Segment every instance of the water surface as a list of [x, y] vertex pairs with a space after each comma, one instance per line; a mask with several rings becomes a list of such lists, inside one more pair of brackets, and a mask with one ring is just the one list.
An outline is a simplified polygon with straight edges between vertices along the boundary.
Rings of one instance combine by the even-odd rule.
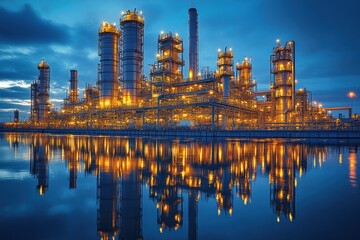
[[229, 139], [225, 140], [205, 139], [168, 139], [32, 134], [9, 134], [0, 134], [0, 239], [212, 239], [352, 239], [360, 237], [360, 191], [358, 177], [360, 172], [358, 164], [358, 144], [345, 144], [307, 143], [303, 141]]

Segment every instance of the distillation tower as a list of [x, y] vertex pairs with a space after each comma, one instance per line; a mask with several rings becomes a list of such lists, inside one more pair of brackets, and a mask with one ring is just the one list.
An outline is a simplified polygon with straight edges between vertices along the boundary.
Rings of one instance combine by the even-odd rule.
[[38, 65], [39, 75], [38, 79], [31, 84], [31, 106], [30, 115], [31, 113], [30, 119], [35, 122], [41, 122], [45, 120], [49, 116], [50, 110], [49, 92], [50, 86], [50, 68], [46, 61], [42, 60]]
[[78, 101], [78, 74], [77, 70], [70, 70], [70, 78], [69, 80], [70, 84], [69, 95], [68, 100], [70, 104], [76, 104]]
[[273, 97], [275, 102], [273, 105], [273, 117], [276, 122], [287, 122], [292, 119], [293, 113], [295, 109], [295, 42], [293, 41], [288, 42], [284, 45], [281, 45], [279, 40], [277, 40], [278, 45], [274, 48], [273, 53], [271, 56], [271, 72], [273, 77], [271, 82], [274, 93]]
[[121, 15], [120, 22], [121, 30], [123, 35], [121, 39], [122, 43], [122, 49], [121, 53], [122, 57], [122, 65], [123, 97], [123, 104], [130, 106], [137, 106], [139, 101], [138, 97], [140, 93], [143, 70], [143, 60], [144, 24], [144, 20], [141, 14], [135, 10], [132, 13], [129, 9], [128, 11]]
[[234, 75], [233, 68], [233, 53], [231, 47], [228, 51], [226, 47], [224, 51], [219, 51], [218, 55], [218, 59], [217, 63], [218, 69], [216, 72], [216, 76], [220, 78], [221, 80], [223, 95], [223, 97], [226, 101], [230, 96], [230, 82], [232, 79]]
[[156, 97], [160, 95], [172, 93], [170, 86], [172, 84], [181, 82], [183, 79], [183, 68], [184, 64], [183, 55], [183, 41], [178, 34], [173, 34], [170, 32], [166, 34], [162, 32], [158, 38], [158, 47], [157, 62], [153, 66], [150, 72], [150, 77], [152, 84], [152, 96]]
[[103, 22], [99, 29], [99, 45], [100, 67], [100, 107], [112, 107], [118, 105], [119, 81], [119, 73], [118, 75], [119, 67], [119, 59], [118, 48], [120, 33], [116, 26], [107, 22]]

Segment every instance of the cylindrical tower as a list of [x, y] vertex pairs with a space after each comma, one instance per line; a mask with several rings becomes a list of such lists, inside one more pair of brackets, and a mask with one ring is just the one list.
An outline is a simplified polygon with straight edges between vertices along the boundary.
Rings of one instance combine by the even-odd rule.
[[161, 32], [158, 38], [158, 47], [157, 62], [153, 66], [153, 67], [150, 71], [150, 76], [152, 84], [152, 93], [154, 97], [164, 93], [169, 88], [169, 84], [177, 83], [183, 80], [183, 68], [184, 64], [183, 57], [183, 41], [178, 34], [167, 33]]
[[119, 62], [118, 47], [120, 33], [116, 26], [104, 21], [101, 25], [99, 29], [99, 45], [100, 67], [100, 107], [109, 107], [117, 105], [119, 88], [118, 70], [119, 68], [118, 66]]
[[70, 78], [69, 80], [70, 84], [69, 95], [69, 99], [70, 103], [77, 103], [78, 99], [78, 74], [77, 70], [70, 70]]
[[19, 121], [19, 111], [17, 108], [14, 112], [14, 123], [18, 123]]
[[38, 80], [39, 84], [39, 94], [38, 92], [39, 98], [39, 105], [38, 120], [41, 121], [46, 119], [50, 112], [49, 92], [50, 86], [50, 69], [49, 65], [44, 61], [46, 60], [42, 60], [38, 65], [39, 72], [39, 76]]
[[31, 121], [36, 122], [38, 121], [39, 102], [39, 86], [37, 81], [34, 81], [31, 85], [31, 102], [30, 119]]
[[251, 89], [254, 85], [251, 80], [252, 76], [252, 64], [250, 60], [246, 57], [245, 57], [241, 64], [237, 64], [236, 66], [237, 74], [237, 80], [241, 88], [242, 93], [243, 92], [246, 92]]
[[224, 52], [220, 50], [219, 50], [217, 63], [218, 69], [216, 72], [216, 76], [220, 78], [223, 85], [223, 98], [227, 99], [230, 95], [230, 81], [233, 76], [234, 76], [233, 67], [233, 53], [231, 47], [227, 52], [227, 48], [226, 47]]
[[189, 80], [195, 80], [197, 79], [198, 71], [198, 16], [197, 9], [195, 8], [190, 8], [189, 11]]
[[273, 77], [272, 81], [273, 89], [275, 92], [275, 122], [287, 122], [290, 120], [295, 107], [295, 42], [293, 41], [288, 42], [284, 45], [281, 45], [279, 40], [277, 40], [278, 45], [274, 48], [273, 53], [271, 56], [271, 65], [272, 63], [271, 72]]
[[138, 95], [140, 94], [142, 74], [143, 72], [143, 52], [144, 30], [144, 20], [140, 13], [138, 13], [136, 9], [132, 12], [129, 10], [121, 16], [120, 23], [122, 34], [122, 55], [123, 99], [123, 103], [129, 106], [136, 106], [138, 103]]

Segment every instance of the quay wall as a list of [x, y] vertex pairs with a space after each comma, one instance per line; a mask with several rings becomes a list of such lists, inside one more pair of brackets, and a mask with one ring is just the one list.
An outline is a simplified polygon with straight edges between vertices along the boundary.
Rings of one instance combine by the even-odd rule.
[[310, 139], [354, 139], [360, 140], [360, 131], [334, 130], [228, 130], [230, 131], [222, 130], [209, 131], [205, 130], [132, 130], [102, 129], [28, 129], [2, 128], [0, 132], [30, 132], [39, 133], [62, 134], [85, 135], [123, 136], [134, 137], [148, 136], [149, 137], [175, 137], [184, 138], [191, 137], [198, 138], [196, 137], [205, 138], [209, 137], [228, 138], [276, 138], [297, 139], [301, 138]]

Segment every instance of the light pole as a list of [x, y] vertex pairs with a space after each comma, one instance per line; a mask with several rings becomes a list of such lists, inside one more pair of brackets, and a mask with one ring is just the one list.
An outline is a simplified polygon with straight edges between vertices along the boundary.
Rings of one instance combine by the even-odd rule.
[[351, 100], [351, 113], [349, 117], [350, 118], [352, 118], [352, 114], [353, 104], [353, 100], [356, 96], [356, 93], [353, 91], [349, 91], [348, 94], [348, 96]]

